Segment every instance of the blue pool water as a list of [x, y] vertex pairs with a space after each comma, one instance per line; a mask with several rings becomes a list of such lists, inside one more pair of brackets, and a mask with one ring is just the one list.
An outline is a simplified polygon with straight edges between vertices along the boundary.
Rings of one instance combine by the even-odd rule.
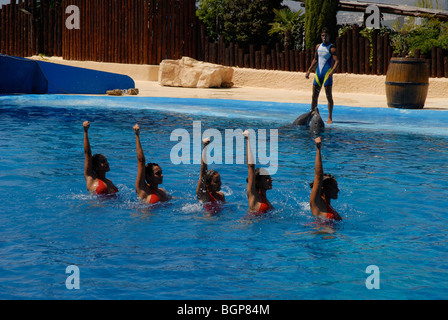
[[[322, 134], [324, 170], [336, 176], [341, 191], [332, 204], [345, 220], [332, 226], [333, 234], [318, 233], [308, 205], [310, 190], [308, 184], [313, 179], [315, 150], [312, 133], [289, 125], [296, 117], [309, 109], [308, 105], [216, 100], [120, 97], [44, 96], [0, 96], [0, 231], [0, 299], [408, 299], [446, 299], [448, 291], [447, 235], [448, 181], [448, 112], [432, 110], [408, 110], [335, 106], [334, 123]], [[247, 217], [246, 183], [247, 166], [243, 164], [216, 164], [209, 167], [220, 171], [227, 203], [219, 215], [208, 217], [196, 200], [195, 191], [199, 170], [199, 164], [172, 165], [169, 152], [177, 142], [170, 141], [170, 133], [178, 127], [192, 132], [193, 121], [201, 120], [202, 130], [213, 129], [278, 129], [278, 147], [279, 167], [268, 195], [276, 210], [263, 218]], [[136, 169], [135, 139], [132, 126], [140, 123], [142, 143], [147, 159], [160, 164], [164, 172], [164, 186], [175, 198], [170, 203], [150, 208], [137, 200], [134, 188]], [[111, 170], [107, 176], [121, 189], [117, 197], [99, 198], [87, 193], [83, 173], [83, 123], [87, 119], [91, 124], [89, 134], [93, 152], [107, 155]], [[80, 272], [80, 289], [68, 290], [66, 267], [76, 265]], [[376, 265], [380, 272], [380, 289], [368, 289], [366, 267]], [[322, 117], [327, 119], [326, 106], [321, 106]]]

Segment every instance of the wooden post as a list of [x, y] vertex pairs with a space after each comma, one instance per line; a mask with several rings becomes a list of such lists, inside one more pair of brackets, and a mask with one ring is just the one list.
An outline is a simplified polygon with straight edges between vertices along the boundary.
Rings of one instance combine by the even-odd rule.
[[259, 51], [255, 51], [255, 68], [257, 69], [261, 69], [261, 52]]
[[299, 52], [298, 50], [294, 50], [294, 54], [295, 66], [295, 71], [298, 72], [300, 71], [300, 63]]
[[448, 56], [445, 56], [444, 59], [444, 77], [448, 78]]
[[279, 54], [280, 62], [280, 69], [278, 70], [284, 71], [285, 69], [285, 56], [284, 52], [280, 52]]
[[255, 49], [253, 44], [250, 44], [249, 47], [250, 63], [250, 68], [255, 68]]
[[218, 64], [222, 64], [221, 65], [224, 63], [224, 51], [225, 49], [224, 36], [220, 35], [219, 37], [218, 46]]
[[311, 61], [313, 60], [314, 50], [315, 49], [307, 49], [305, 53], [305, 72], [307, 72], [311, 65]]
[[358, 47], [359, 41], [359, 27], [356, 25], [354, 25], [352, 31], [352, 45], [353, 49], [352, 53], [353, 59], [352, 58], [353, 64], [352, 69], [353, 73], [358, 74], [359, 74], [359, 45]]
[[238, 51], [238, 65], [241, 67], [245, 66], [244, 65], [244, 60], [243, 62], [244, 56], [243, 58], [244, 54], [244, 50], [243, 48], [239, 48]]
[[248, 53], [246, 54], [244, 54], [244, 66], [245, 68], [249, 68], [250, 66], [250, 54]]
[[341, 69], [341, 73], [346, 73], [347, 71], [347, 44], [346, 35], [343, 35], [341, 38], [341, 44], [340, 57]]
[[444, 49], [440, 48], [435, 49], [437, 50], [437, 78], [440, 78], [444, 76], [444, 69], [443, 54], [443, 50]]
[[376, 74], [377, 70], [377, 45], [378, 39], [377, 41], [378, 36], [378, 32], [376, 29], [373, 31], [372, 38], [373, 42], [371, 45], [373, 49], [373, 57], [371, 69], [371, 74]]
[[278, 44], [277, 42], [275, 46], [277, 61], [276, 66], [277, 64], [277, 70], [282, 70], [281, 52], [281, 51], [279, 42]]
[[384, 59], [383, 66], [383, 70], [382, 74], [385, 75], [387, 74], [388, 65], [390, 60], [389, 51], [389, 34], [387, 31], [384, 35], [383, 42], [384, 50], [383, 61]]
[[238, 51], [239, 53], [239, 44], [235, 44], [234, 47], [234, 64], [235, 66], [239, 66]]
[[365, 63], [365, 74], [370, 74], [371, 67], [370, 56], [371, 48], [372, 44], [369, 40], [368, 38], [364, 38], [364, 43], [365, 51], [364, 49], [365, 57], [364, 59]]
[[271, 70], [272, 70], [272, 59], [270, 54], [267, 54], [266, 57], [266, 69]]
[[225, 48], [224, 57], [225, 55], [224, 60], [224, 65], [227, 66], [231, 66], [230, 61], [230, 48]]
[[307, 52], [303, 51], [299, 53], [300, 65], [300, 70], [301, 72], [305, 72], [307, 71], [306, 60], [306, 53]]
[[261, 48], [261, 67], [262, 69], [266, 69], [267, 68], [266, 65], [267, 47], [266, 45], [262, 45]]
[[290, 66], [289, 55], [289, 50], [285, 50], [283, 54], [284, 60], [284, 65], [283, 70], [285, 71], [289, 71]]
[[364, 45], [365, 38], [361, 36], [358, 38], [359, 56], [359, 74], [365, 74], [365, 43]]
[[271, 49], [271, 65], [273, 70], [277, 70], [278, 66], [277, 68], [277, 55], [275, 49]]
[[376, 74], [378, 75], [382, 75], [383, 73], [384, 54], [384, 46], [383, 48], [384, 41], [384, 37], [382, 36], [378, 36], [377, 45], [377, 51], [376, 49], [377, 55], [377, 65]]
[[434, 47], [432, 47], [431, 54], [431, 77], [436, 77], [437, 73], [437, 49]]
[[209, 52], [210, 61], [211, 63], [216, 64], [217, 58], [217, 48], [216, 50], [217, 44], [215, 43], [210, 43], [210, 54]]
[[290, 64], [288, 72], [289, 71], [295, 71], [295, 63], [294, 50], [289, 50], [289, 58]]
[[353, 36], [352, 30], [347, 30], [346, 34], [345, 32], [346, 37], [346, 41], [347, 45], [346, 50], [347, 72], [349, 73], [353, 73], [353, 39], [352, 34]]

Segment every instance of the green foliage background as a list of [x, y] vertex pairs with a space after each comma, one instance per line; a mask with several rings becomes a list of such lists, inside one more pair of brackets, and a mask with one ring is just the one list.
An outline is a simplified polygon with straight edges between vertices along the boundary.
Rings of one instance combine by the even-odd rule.
[[226, 41], [237, 43], [241, 46], [246, 46], [249, 44], [259, 45], [272, 43], [273, 38], [268, 35], [270, 27], [269, 23], [273, 21], [275, 16], [273, 9], [278, 9], [282, 8], [282, 0], [200, 0], [197, 12], [198, 17], [204, 22], [211, 40], [217, 40], [218, 35], [223, 35]]
[[334, 42], [337, 36], [337, 9], [339, 4], [339, 0], [306, 0], [305, 5], [305, 43], [306, 49], [312, 49], [316, 45], [321, 42], [320, 32], [323, 27], [327, 27], [329, 29], [331, 37], [330, 41]]

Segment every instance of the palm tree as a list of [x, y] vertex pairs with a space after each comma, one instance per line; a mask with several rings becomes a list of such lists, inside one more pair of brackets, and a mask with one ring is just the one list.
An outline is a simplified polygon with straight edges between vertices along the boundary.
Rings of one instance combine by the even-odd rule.
[[292, 34], [295, 28], [300, 25], [300, 24], [303, 19], [302, 10], [296, 12], [292, 12], [290, 8], [286, 7], [279, 10], [273, 9], [275, 15], [274, 22], [270, 23], [271, 27], [269, 31], [269, 36], [278, 33], [283, 34], [284, 40], [284, 45], [285, 51], [289, 49], [292, 43]]

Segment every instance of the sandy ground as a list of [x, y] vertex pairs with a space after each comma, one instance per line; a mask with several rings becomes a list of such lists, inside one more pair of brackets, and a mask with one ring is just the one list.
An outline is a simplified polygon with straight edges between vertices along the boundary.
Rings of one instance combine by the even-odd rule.
[[[298, 103], [310, 103], [312, 91], [312, 76], [307, 80], [304, 73], [300, 72], [272, 71], [241, 68], [234, 68], [233, 88], [189, 88], [161, 86], [158, 81], [158, 66], [122, 64], [64, 60], [59, 57], [41, 57], [35, 56], [31, 58], [57, 63], [86, 68], [129, 75], [135, 81], [135, 85], [139, 90], [139, 97], [168, 97], [247, 100], [252, 101], [264, 101]], [[335, 105], [341, 105], [359, 107], [387, 107], [387, 101], [385, 93], [385, 76], [342, 74], [334, 74], [333, 96]], [[428, 94], [425, 105], [425, 109], [439, 109], [448, 110], [448, 78], [430, 78]], [[325, 93], [321, 92], [319, 104], [327, 104]]]

